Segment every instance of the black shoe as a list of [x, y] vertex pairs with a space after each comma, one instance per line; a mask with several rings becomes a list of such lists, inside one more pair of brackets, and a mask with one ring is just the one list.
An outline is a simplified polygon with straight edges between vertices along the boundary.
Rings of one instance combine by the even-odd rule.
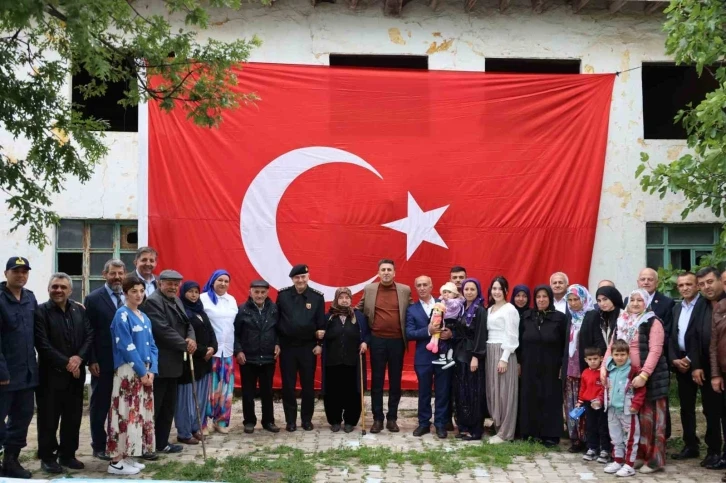
[[31, 472], [22, 467], [17, 458], [18, 457], [9, 457], [6, 452], [4, 457], [3, 464], [3, 472], [5, 477], [11, 478], [26, 479], [30, 479], [32, 475]]
[[142, 459], [149, 461], [155, 461], [159, 458], [158, 457], [157, 453], [153, 452], [147, 452], [149, 453], [145, 453], [142, 455]]
[[263, 425], [263, 429], [270, 432], [274, 433], [278, 433], [280, 430], [279, 426], [278, 428], [274, 423], [268, 423], [270, 424]]
[[332, 424], [331, 427], [331, 431], [334, 432], [339, 432], [341, 428], [341, 425], [339, 424]]
[[286, 426], [286, 431], [291, 432], [295, 432], [297, 428], [295, 423], [287, 423]]
[[52, 460], [41, 460], [41, 468], [44, 472], [52, 474], [60, 474], [64, 472], [60, 464], [56, 460]]
[[426, 434], [430, 434], [430, 426], [419, 425], [413, 432], [413, 436], [418, 437], [420, 437]]
[[382, 431], [383, 427], [383, 422], [381, 421], [377, 421], [377, 420], [373, 422], [373, 424], [370, 429], [370, 433], [375, 434], [379, 433]]
[[465, 441], [478, 441], [482, 439], [482, 435], [463, 435], [461, 439]]
[[720, 458], [719, 454], [715, 453], [708, 453], [704, 459], [700, 462], [700, 466], [702, 467], [706, 467], [708, 465], [714, 465], [718, 462]]
[[250, 434], [254, 433], [255, 425], [250, 423], [246, 424], [244, 424], [244, 433], [249, 434]]
[[308, 421], [309, 422], [303, 422], [302, 425], [303, 430], [307, 431], [311, 431], [315, 428], [314, 427], [313, 423]]
[[726, 461], [723, 457], [719, 459], [717, 463], [709, 465], [706, 465], [705, 468], [711, 470], [721, 470], [726, 469]]
[[170, 454], [179, 453], [183, 451], [183, 447], [182, 445], [172, 444], [168, 444], [166, 447], [161, 450], [156, 451], [162, 453], [166, 454]]
[[388, 420], [386, 425], [386, 429], [390, 432], [398, 433], [400, 430], [397, 424], [396, 420]]
[[547, 448], [553, 448], [559, 445], [559, 443], [557, 440], [549, 439], [542, 439], [540, 443]]
[[343, 428], [343, 429], [345, 433], [349, 433], [353, 431], [354, 430], [354, 426], [349, 424], [345, 424]]
[[573, 442], [571, 446], [568, 450], [568, 452], [573, 453], [578, 453], [582, 452], [586, 449], [586, 445], [582, 442], [578, 440], [574, 442]]
[[699, 457], [699, 451], [697, 448], [685, 447], [678, 453], [670, 455], [675, 460], [682, 460]]
[[438, 438], [442, 439], [446, 439], [448, 435], [447, 430], [443, 427], [437, 427], [436, 430], [436, 434]]
[[110, 461], [111, 457], [104, 451], [93, 451], [93, 457], [103, 461]]
[[85, 464], [74, 457], [73, 458], [67, 459], [62, 458], [58, 460], [62, 467], [66, 467], [73, 470], [80, 470], [85, 468]]

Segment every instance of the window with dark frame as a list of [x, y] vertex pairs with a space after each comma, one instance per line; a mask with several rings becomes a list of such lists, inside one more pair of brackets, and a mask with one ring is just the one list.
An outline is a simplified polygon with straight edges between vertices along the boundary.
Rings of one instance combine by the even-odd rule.
[[647, 223], [646, 228], [646, 266], [655, 270], [661, 267], [688, 271], [700, 263], [701, 258], [712, 253], [714, 245], [718, 242], [722, 224], [673, 224]]
[[136, 221], [128, 221], [116, 222], [104, 220], [83, 220], [65, 219], [61, 220], [56, 232], [56, 271], [64, 272], [72, 277], [74, 284], [74, 293], [72, 297], [77, 300], [82, 301], [88, 293], [103, 285], [105, 281], [102, 275], [102, 271], [106, 261], [112, 258], [119, 258], [125, 263], [127, 271], [133, 270], [133, 262], [138, 245], [138, 230]]
[[108, 131], [123, 132], [138, 132], [138, 106], [122, 106], [118, 102], [124, 98], [124, 94], [129, 88], [126, 82], [106, 82], [106, 90], [103, 95], [84, 99], [82, 93], [74, 86], [85, 85], [91, 82], [94, 78], [83, 68], [72, 77], [72, 102], [78, 105], [83, 118], [93, 118], [107, 121], [109, 125]]
[[519, 73], [542, 74], [581, 74], [581, 59], [554, 59], [532, 58], [485, 58], [485, 72], [494, 73]]
[[644, 139], [687, 139], [687, 132], [680, 121], [676, 123], [674, 119], [679, 110], [686, 109], [690, 103], [694, 107], [704, 99], [707, 93], [717, 88], [718, 84], [714, 77], [705, 68], [700, 79], [694, 66], [677, 66], [672, 63], [653, 63], [643, 62], [642, 67], [642, 84], [644, 135]]
[[390, 68], [403, 69], [428, 70], [428, 56], [424, 55], [397, 55], [357, 54], [341, 54], [331, 53], [329, 56], [329, 65], [332, 67], [352, 67], [375, 68]]

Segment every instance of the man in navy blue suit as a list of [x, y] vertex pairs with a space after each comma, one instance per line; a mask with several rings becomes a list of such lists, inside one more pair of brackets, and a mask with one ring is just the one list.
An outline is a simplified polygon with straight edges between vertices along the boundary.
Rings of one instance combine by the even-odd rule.
[[104, 285], [90, 293], [85, 300], [86, 314], [92, 327], [94, 336], [89, 367], [91, 374], [90, 423], [92, 442], [93, 456], [99, 459], [107, 461], [111, 459], [106, 452], [106, 423], [111, 401], [113, 384], [114, 366], [110, 326], [116, 312], [125, 302], [125, 297], [122, 290], [122, 284], [125, 274], [125, 266], [122, 260], [112, 259], [106, 262], [102, 273], [106, 281]]
[[[449, 420], [448, 411], [451, 381], [453, 371], [443, 369], [443, 366], [431, 363], [439, 357], [425, 348], [431, 337], [430, 316], [434, 305], [437, 301], [432, 295], [432, 279], [427, 276], [421, 276], [415, 279], [415, 287], [418, 293], [419, 301], [409, 306], [406, 315], [406, 335], [409, 340], [416, 340], [414, 366], [418, 381], [419, 398], [418, 403], [418, 427], [414, 430], [413, 435], [419, 437], [430, 432], [430, 426], [432, 414], [431, 403], [432, 384], [435, 392], [435, 405], [434, 424], [437, 436], [442, 439], [447, 437], [446, 425]], [[452, 335], [450, 329], [444, 329], [441, 333], [441, 340], [449, 340]]]

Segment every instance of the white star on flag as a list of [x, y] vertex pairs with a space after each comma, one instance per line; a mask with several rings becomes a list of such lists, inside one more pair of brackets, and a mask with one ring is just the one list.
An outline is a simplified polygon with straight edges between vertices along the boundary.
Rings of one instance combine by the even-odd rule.
[[435, 226], [440, 218], [450, 205], [445, 206], [424, 212], [420, 207], [410, 192], [408, 192], [408, 217], [384, 224], [382, 226], [407, 234], [407, 259], [408, 261], [423, 241], [425, 241], [448, 249], [448, 247], [436, 230]]

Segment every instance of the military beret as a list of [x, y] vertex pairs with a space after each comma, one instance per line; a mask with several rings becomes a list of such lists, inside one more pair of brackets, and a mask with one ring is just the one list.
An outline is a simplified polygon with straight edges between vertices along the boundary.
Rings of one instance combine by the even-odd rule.
[[159, 280], [163, 281], [164, 280], [181, 280], [184, 278], [183, 277], [180, 273], [176, 271], [171, 269], [167, 269], [167, 270], [162, 271], [159, 276]]
[[269, 283], [264, 280], [258, 279], [260, 280], [255, 280], [251, 282], [250, 287], [251, 288], [262, 288], [269, 289]]
[[289, 274], [290, 279], [291, 278], [297, 275], [307, 274], [309, 272], [308, 267], [307, 265], [303, 264], [299, 264], [294, 266], [293, 266]]

